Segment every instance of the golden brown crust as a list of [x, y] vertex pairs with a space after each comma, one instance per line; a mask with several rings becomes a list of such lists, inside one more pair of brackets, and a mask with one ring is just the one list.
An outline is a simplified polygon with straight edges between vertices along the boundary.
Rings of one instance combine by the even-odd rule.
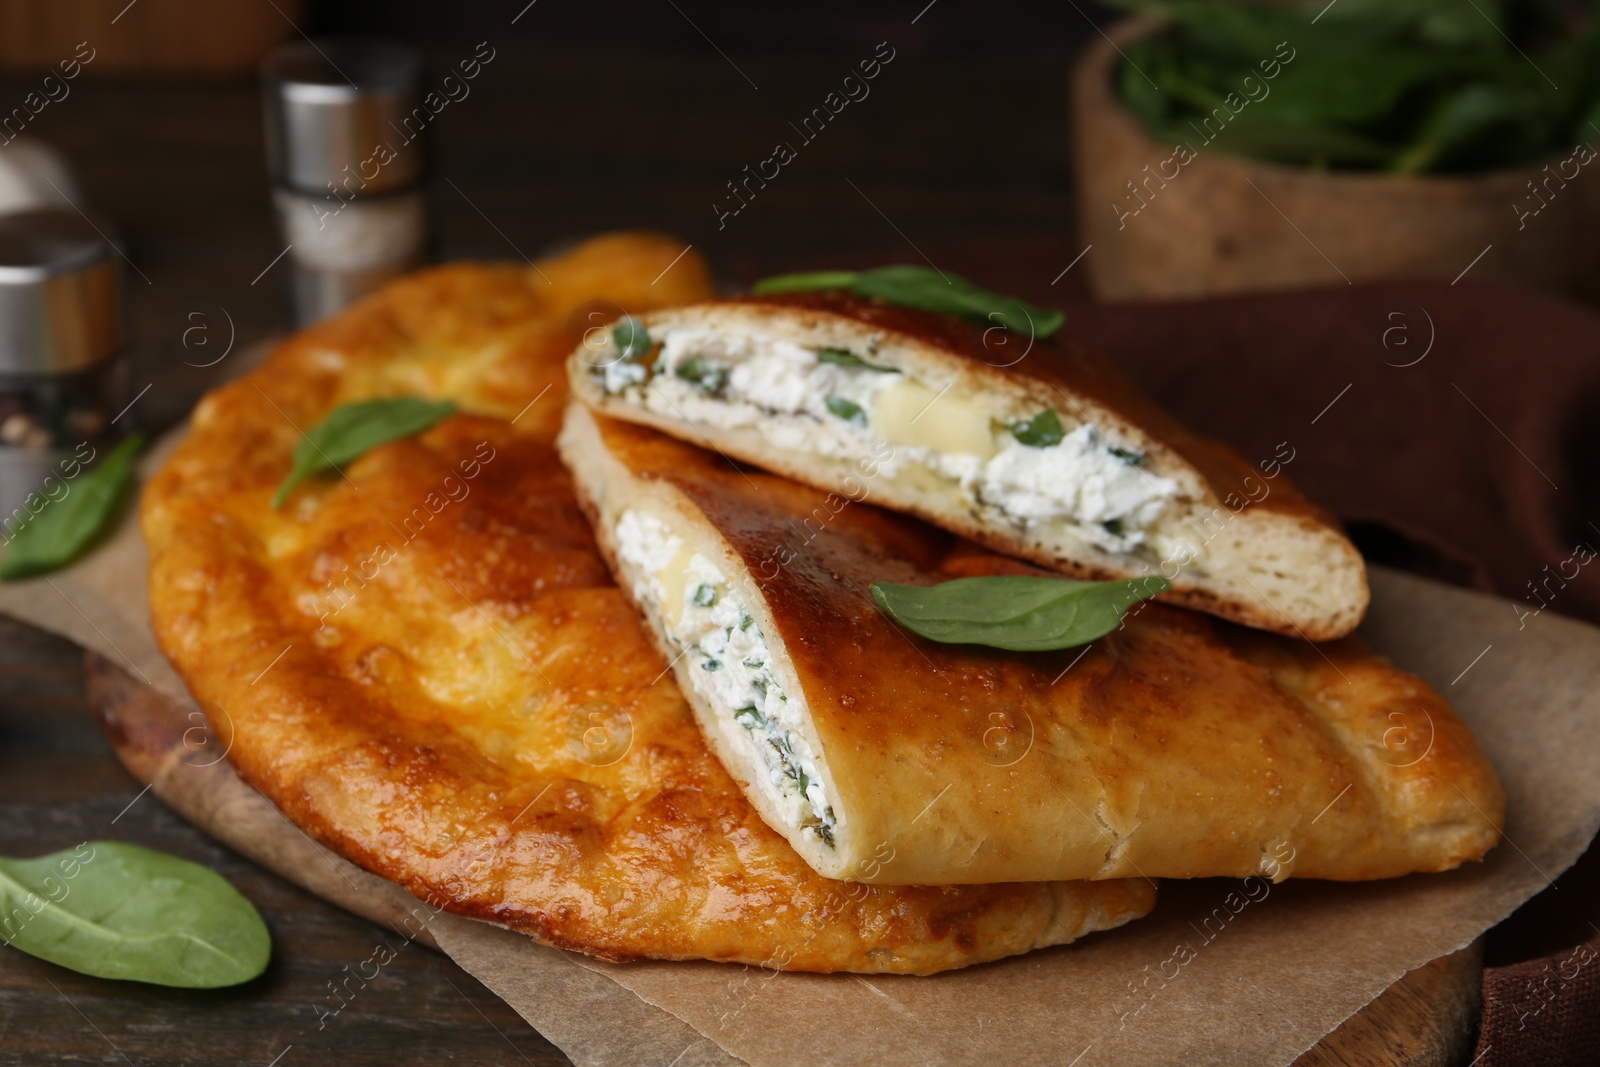
[[[880, 841], [892, 841], [897, 859], [867, 880], [976, 882], [1023, 878], [1243, 876], [1259, 872], [1354, 881], [1445, 869], [1482, 857], [1498, 840], [1505, 802], [1492, 769], [1463, 723], [1436, 690], [1374, 655], [1355, 637], [1320, 645], [1258, 633], [1152, 602], [1130, 614], [1124, 627], [1086, 648], [1029, 654], [929, 642], [896, 628], [867, 596], [872, 581], [924, 584], [959, 576], [1040, 571], [960, 542], [938, 563], [901, 546], [944, 542], [918, 521], [749, 469], [635, 424], [595, 416], [597, 442], [637, 484], [667, 485], [728, 546], [750, 576], [800, 680], [840, 821], [835, 853], [795, 842], [826, 873], [856, 869]], [[627, 491], [589, 484], [597, 467], [576, 466], [586, 494]]]
[[[256, 372], [207, 396], [196, 410], [191, 433], [143, 493], [142, 524], [151, 552], [150, 601], [156, 636], [202, 705], [232, 726], [231, 761], [298, 826], [351, 859], [454, 912], [506, 924], [550, 944], [613, 959], [699, 957], [805, 970], [934, 972], [1070, 939], [1144, 914], [1154, 897], [1146, 883], [1004, 885], [972, 889], [851, 887], [819, 878], [761, 821], [706, 747], [660, 659], [607, 574], [551, 444], [566, 399], [561, 361], [600, 295], [628, 310], [702, 298], [710, 288], [704, 264], [674, 241], [623, 235], [591, 242], [534, 270], [473, 265], [443, 266], [401, 282], [333, 321], [290, 339]], [[465, 412], [416, 437], [377, 448], [335, 476], [312, 479], [277, 513], [267, 508], [299, 433], [343, 401], [404, 394], [454, 398]]]

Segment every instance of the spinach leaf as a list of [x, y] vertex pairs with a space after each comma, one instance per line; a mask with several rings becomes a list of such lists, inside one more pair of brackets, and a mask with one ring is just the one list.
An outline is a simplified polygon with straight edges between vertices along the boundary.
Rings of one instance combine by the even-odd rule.
[[456, 411], [455, 405], [449, 400], [432, 402], [414, 396], [347, 404], [337, 409], [308, 431], [294, 451], [291, 469], [272, 497], [272, 509], [280, 508], [295, 487], [310, 475], [337, 468], [388, 442], [420, 433]]
[[1030, 420], [1019, 420], [1011, 425], [1010, 430], [1014, 438], [1022, 444], [1035, 447], [1048, 447], [1057, 445], [1064, 439], [1064, 430], [1054, 409], [1043, 409]]
[[832, 271], [782, 275], [760, 280], [751, 289], [756, 295], [795, 290], [844, 290], [865, 298], [880, 298], [893, 305], [952, 315], [983, 325], [997, 325], [1032, 336], [1047, 337], [1057, 331], [1065, 320], [1063, 311], [1039, 308], [1018, 299], [984, 290], [961, 277], [920, 266], [896, 265], [859, 272]]
[[1218, 0], [1108, 0], [1111, 6], [1157, 15], [1163, 26], [1128, 45], [1113, 81], [1123, 101], [1156, 140], [1195, 152], [1214, 151], [1315, 168], [1333, 167], [1406, 173], [1471, 172], [1542, 162], [1593, 136], [1579, 125], [1600, 99], [1600, 17], [1575, 34], [1552, 5], [1535, 0], [1341, 0], [1337, 3], [1243, 4]]
[[864, 410], [860, 406], [847, 398], [831, 395], [825, 398], [825, 405], [830, 412], [840, 418], [855, 425], [865, 428], [869, 424]]
[[874, 582], [869, 589], [877, 605], [900, 626], [940, 643], [974, 644], [1016, 651], [1056, 650], [1086, 644], [1116, 629], [1129, 606], [1170, 589], [1170, 582], [1157, 576], [1102, 582], [1023, 576], [989, 576], [956, 579], [928, 587]]
[[1526, 130], [1530, 122], [1536, 121], [1537, 103], [1524, 94], [1502, 86], [1473, 83], [1440, 100], [1420, 130], [1416, 140], [1397, 156], [1390, 169], [1397, 173], [1418, 173], [1432, 169], [1441, 161], [1471, 149], [1476, 142], [1497, 138], [1516, 139], [1519, 129]]
[[886, 373], [901, 373], [895, 368], [882, 365], [872, 364], [845, 350], [836, 348], [821, 348], [817, 353], [819, 363], [833, 364], [856, 369], [863, 369]]
[[629, 316], [625, 316], [612, 327], [611, 334], [613, 342], [620, 354], [620, 358], [626, 361], [636, 360], [649, 352], [654, 343], [641, 323]]
[[779, 291], [798, 290], [850, 289], [859, 277], [858, 272], [846, 271], [820, 271], [787, 274], [763, 279], [752, 286], [751, 292], [756, 295]]
[[21, 951], [88, 975], [186, 988], [212, 988], [240, 984], [263, 973], [271, 953], [270, 935], [257, 910], [231, 884], [210, 870], [177, 857], [125, 843], [98, 841], [28, 860], [0, 858], [0, 938]]
[[65, 484], [67, 494], [49, 501], [30, 519], [26, 520], [11, 536], [0, 565], [0, 579], [13, 580], [45, 573], [69, 564], [87, 548], [115, 514], [132, 476], [134, 461], [145, 440], [142, 434], [131, 435], [111, 451], [97, 468]]

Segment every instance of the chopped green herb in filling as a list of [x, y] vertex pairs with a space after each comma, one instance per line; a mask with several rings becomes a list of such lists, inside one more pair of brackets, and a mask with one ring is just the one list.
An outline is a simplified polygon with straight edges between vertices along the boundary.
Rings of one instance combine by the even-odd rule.
[[638, 321], [630, 317], [624, 317], [612, 329], [611, 334], [614, 344], [621, 354], [622, 359], [632, 361], [646, 355], [653, 346], [653, 342], [644, 328]]
[[1136, 466], [1142, 465], [1147, 457], [1143, 453], [1114, 446], [1107, 446], [1112, 455], [1131, 465]]
[[728, 375], [727, 369], [709, 365], [698, 357], [694, 357], [677, 367], [674, 372], [677, 377], [697, 383], [708, 392], [715, 394], [720, 392], [727, 383]]
[[1124, 526], [1121, 519], [1113, 519], [1105, 521], [1101, 524], [1104, 530], [1111, 535], [1119, 538], [1124, 536]]
[[1031, 419], [1014, 422], [1009, 429], [1013, 436], [1020, 444], [1036, 447], [1048, 447], [1060, 444], [1065, 435], [1058, 417], [1053, 409], [1043, 409]]
[[[759, 625], [741, 600], [740, 591], [706, 560], [696, 554], [683, 569], [688, 580], [674, 595], [682, 609], [675, 619], [665, 618], [668, 639], [698, 671], [688, 671], [683, 679], [715, 709], [749, 732], [733, 731], [739, 746], [759, 763], [761, 780], [775, 790], [793, 826], [831, 844], [835, 821], [827, 802], [826, 787], [814, 770], [812, 750], [802, 733], [793, 732], [781, 683], [773, 678], [770, 652]], [[681, 543], [665, 524], [649, 516], [629, 510], [620, 515], [615, 528], [619, 559], [649, 575], [651, 596], [660, 606], [667, 594], [660, 570], [681, 548]]]
[[828, 396], [825, 400], [826, 407], [834, 415], [846, 421], [863, 428], [867, 426], [867, 418], [865, 412], [861, 406], [846, 398], [837, 396]]
[[838, 365], [851, 368], [868, 370], [885, 373], [900, 373], [896, 368], [870, 363], [851, 353], [846, 350], [837, 348], [824, 348], [817, 351], [818, 362]]

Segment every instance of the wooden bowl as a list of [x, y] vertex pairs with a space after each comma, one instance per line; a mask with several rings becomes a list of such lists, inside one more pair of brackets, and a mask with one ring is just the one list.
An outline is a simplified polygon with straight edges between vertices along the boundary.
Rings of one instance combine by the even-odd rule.
[[1155, 142], [1117, 96], [1112, 82], [1120, 57], [1117, 49], [1158, 26], [1139, 17], [1119, 24], [1083, 54], [1070, 80], [1080, 234], [1093, 250], [1085, 262], [1092, 291], [1105, 300], [1161, 299], [1391, 279], [1437, 278], [1509, 281], [1600, 303], [1600, 161], [1577, 164], [1570, 149], [1547, 164], [1464, 176], [1412, 176], [1307, 170], [1224, 154], [1225, 125], [1208, 148], [1197, 134], [1193, 159], [1179, 164], [1174, 145]]

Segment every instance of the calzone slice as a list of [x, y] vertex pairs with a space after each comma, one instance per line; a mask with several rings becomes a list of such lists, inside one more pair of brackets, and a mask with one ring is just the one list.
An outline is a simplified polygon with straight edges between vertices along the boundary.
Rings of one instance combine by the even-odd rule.
[[661, 310], [623, 320], [615, 330], [591, 329], [568, 361], [574, 394], [603, 413], [644, 424], [824, 489], [842, 491], [865, 458], [874, 461], [873, 499], [1000, 550], [1079, 577], [1104, 578], [1160, 573], [1174, 585], [1166, 599], [1263, 629], [1320, 640], [1341, 636], [1356, 628], [1369, 601], [1363, 560], [1330, 515], [1309, 503], [1281, 473], [1283, 455], [1260, 457], [1254, 466], [1215, 442], [1191, 435], [1154, 405], [1100, 356], [1070, 343], [1022, 337], [944, 316], [823, 292], [733, 298]]
[[[1503, 801], [1494, 773], [1467, 729], [1437, 692], [1348, 639], [1320, 646], [1252, 631], [1153, 602], [1128, 614], [1121, 629], [1088, 646], [1044, 654], [928, 642], [895, 626], [868, 597], [872, 581], [925, 584], [959, 576], [1041, 572], [857, 499], [750, 470], [661, 434], [571, 406], [558, 442], [605, 556], [655, 635], [714, 750], [764, 818], [820, 873], [832, 878], [899, 884], [981, 883], [1019, 880], [1270, 875], [1354, 880], [1445, 870], [1481, 856], [1498, 840]], [[1390, 745], [1397, 722], [1430, 736], [1425, 758], [1413, 760]]]

